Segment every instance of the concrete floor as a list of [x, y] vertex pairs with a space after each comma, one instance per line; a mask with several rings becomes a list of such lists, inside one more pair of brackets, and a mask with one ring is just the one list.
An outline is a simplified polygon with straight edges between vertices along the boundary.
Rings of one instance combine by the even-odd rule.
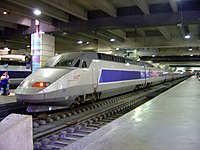
[[16, 102], [16, 97], [15, 96], [14, 89], [11, 89], [10, 91], [10, 95], [4, 96], [0, 95], [0, 104], [11, 103], [12, 102]]
[[98, 130], [76, 142], [64, 148], [66, 150], [199, 150], [200, 148], [200, 81], [197, 80], [195, 76], [194, 76], [181, 83], [176, 86], [139, 107]]

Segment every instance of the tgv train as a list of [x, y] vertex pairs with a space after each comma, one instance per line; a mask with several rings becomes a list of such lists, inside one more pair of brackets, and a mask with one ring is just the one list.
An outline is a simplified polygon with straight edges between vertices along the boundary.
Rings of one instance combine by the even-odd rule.
[[25, 60], [25, 55], [1, 55], [0, 58], [0, 76], [5, 72], [7, 71], [9, 75], [10, 85], [11, 88], [16, 88], [27, 76], [31, 74], [31, 67], [27, 68]]
[[43, 68], [40, 69], [33, 73], [24, 80], [18, 87], [15, 91], [17, 101], [27, 104], [37, 104], [53, 106], [53, 105], [69, 107], [76, 103], [80, 103], [92, 100], [95, 101], [96, 99], [109, 97], [131, 91], [135, 89], [143, 88], [149, 86], [169, 81], [186, 76], [184, 73], [180, 74], [180, 73], [167, 72], [164, 70], [156, 68], [147, 63], [143, 63], [123, 58], [123, 57], [114, 56], [101, 53], [91, 52], [72, 52], [68, 53], [64, 53], [50, 58]]

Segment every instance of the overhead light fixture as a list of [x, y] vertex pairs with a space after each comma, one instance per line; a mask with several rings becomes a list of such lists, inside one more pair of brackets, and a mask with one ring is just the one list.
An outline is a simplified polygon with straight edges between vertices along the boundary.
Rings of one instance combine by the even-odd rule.
[[30, 48], [30, 45], [27, 45], [27, 48]]
[[140, 61], [140, 58], [138, 58], [137, 61]]
[[64, 35], [68, 35], [68, 33], [66, 32], [61, 33]]
[[83, 44], [83, 41], [80, 40], [76, 43], [80, 44]]
[[89, 45], [91, 43], [88, 41], [87, 40], [86, 45]]
[[35, 9], [33, 12], [34, 14], [38, 16], [39, 14], [40, 16], [41, 12], [39, 9]]
[[183, 23], [178, 23], [177, 26], [179, 29], [183, 38], [188, 39], [191, 37], [189, 30], [189, 29], [188, 25], [184, 25]]
[[185, 39], [189, 39], [191, 36], [188, 34], [186, 34], [185, 37]]
[[152, 55], [152, 57], [155, 57], [155, 55]]
[[7, 11], [5, 9], [3, 13], [5, 16], [7, 13]]
[[193, 54], [190, 54], [190, 56], [193, 56]]
[[192, 51], [192, 47], [188, 47], [190, 48], [187, 50]]
[[110, 42], [114, 42], [115, 40], [113, 37], [111, 40], [110, 38]]
[[117, 51], [120, 49], [118, 48], [114, 49]]

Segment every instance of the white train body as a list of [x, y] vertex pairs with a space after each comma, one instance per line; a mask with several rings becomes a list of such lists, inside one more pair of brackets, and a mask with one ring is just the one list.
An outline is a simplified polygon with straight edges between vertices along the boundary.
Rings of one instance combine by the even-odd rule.
[[184, 76], [179, 74], [168, 73], [163, 70], [146, 65], [136, 64], [129, 60], [125, 60], [124, 58], [108, 55], [93, 52], [85, 53], [66, 53], [56, 56], [48, 61], [46, 66], [40, 69], [26, 78], [18, 87], [15, 92], [16, 94], [17, 101], [30, 104], [52, 105], [65, 106], [70, 107], [74, 102], [81, 101], [86, 101], [89, 99], [103, 98], [127, 92], [136, 89], [157, 84]]

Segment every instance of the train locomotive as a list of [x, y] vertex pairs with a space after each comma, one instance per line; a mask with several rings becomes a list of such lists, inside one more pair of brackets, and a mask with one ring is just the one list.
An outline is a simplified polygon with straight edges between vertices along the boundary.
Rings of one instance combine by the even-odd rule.
[[169, 81], [186, 76], [186, 74], [175, 73], [156, 68], [151, 65], [147, 63], [134, 61], [129, 59], [117, 56], [109, 55], [101, 53], [91, 52], [68, 52], [53, 57], [49, 59], [45, 65], [40, 69], [30, 75], [24, 80], [20, 84], [15, 91], [17, 101], [21, 103], [28, 104], [34, 104], [46, 106], [58, 106], [71, 107], [71, 106], [89, 101], [94, 101], [101, 98], [104, 98], [124, 93], [138, 89]]

